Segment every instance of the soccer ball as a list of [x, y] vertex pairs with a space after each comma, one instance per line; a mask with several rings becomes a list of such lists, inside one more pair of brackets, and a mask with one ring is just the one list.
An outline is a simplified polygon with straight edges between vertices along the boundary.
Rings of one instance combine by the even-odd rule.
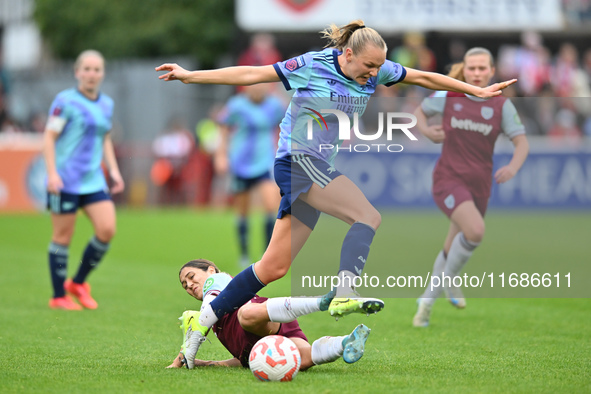
[[299, 370], [301, 365], [301, 355], [295, 343], [286, 337], [278, 335], [271, 335], [262, 338], [255, 344], [250, 353], [249, 358], [249, 366], [255, 377], [262, 381], [290, 381], [295, 377]]

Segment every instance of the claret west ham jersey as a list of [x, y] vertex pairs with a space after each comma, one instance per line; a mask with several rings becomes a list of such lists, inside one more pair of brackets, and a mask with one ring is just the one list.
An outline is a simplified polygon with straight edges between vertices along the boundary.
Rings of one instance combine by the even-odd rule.
[[442, 124], [445, 134], [441, 156], [438, 161], [433, 174], [434, 179], [448, 178], [453, 179], [459, 179], [471, 188], [474, 195], [483, 196], [489, 196], [492, 183], [493, 157], [494, 145], [501, 132], [511, 138], [525, 133], [525, 129], [511, 101], [504, 97], [495, 97], [488, 99], [483, 99], [453, 92], [436, 92], [430, 97], [425, 99], [422, 104], [422, 109], [427, 116], [432, 116], [438, 113], [443, 115]]

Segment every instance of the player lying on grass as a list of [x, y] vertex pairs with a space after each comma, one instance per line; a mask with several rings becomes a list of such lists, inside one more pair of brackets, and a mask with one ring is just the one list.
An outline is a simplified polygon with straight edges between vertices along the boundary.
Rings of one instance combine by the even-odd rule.
[[[345, 362], [354, 363], [362, 357], [366, 340], [370, 332], [369, 328], [362, 324], [358, 325], [350, 335], [333, 337], [326, 336], [314, 341], [311, 346], [296, 319], [300, 316], [319, 311], [326, 311], [334, 296], [334, 291], [324, 296], [316, 298], [297, 298], [285, 297], [268, 299], [264, 297], [255, 296], [247, 303], [235, 311], [226, 315], [213, 325], [212, 329], [224, 347], [232, 354], [233, 358], [221, 361], [206, 361], [195, 358], [198, 347], [191, 345], [191, 341], [199, 340], [203, 342], [209, 330], [199, 324], [199, 311], [185, 311], [179, 320], [184, 334], [184, 341], [179, 354], [168, 368], [181, 367], [184, 363], [190, 370], [196, 366], [241, 366], [248, 367], [248, 357], [253, 346], [261, 338], [268, 335], [282, 335], [292, 340], [296, 344], [301, 355], [301, 371], [316, 365], [332, 362], [342, 357]], [[231, 276], [221, 272], [213, 262], [203, 259], [197, 259], [186, 263], [179, 272], [179, 281], [190, 296], [202, 301], [202, 308], [214, 299], [231, 280]], [[200, 331], [204, 336], [190, 335], [195, 331]]]

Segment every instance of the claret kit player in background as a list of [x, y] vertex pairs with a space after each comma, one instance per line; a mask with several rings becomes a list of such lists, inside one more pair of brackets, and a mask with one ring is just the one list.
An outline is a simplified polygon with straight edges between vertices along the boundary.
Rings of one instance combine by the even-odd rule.
[[[450, 218], [450, 226], [442, 249], [437, 256], [431, 276], [453, 278], [459, 274], [484, 236], [484, 217], [492, 188], [493, 151], [496, 140], [502, 133], [509, 137], [515, 146], [512, 161], [495, 172], [494, 178], [497, 183], [503, 183], [513, 178], [524, 162], [529, 150], [524, 128], [514, 106], [509, 99], [499, 96], [485, 100], [460, 93], [437, 92], [424, 101], [415, 113], [420, 132], [436, 143], [443, 143], [442, 152], [433, 173], [433, 197], [437, 205]], [[486, 87], [494, 75], [494, 61], [491, 53], [485, 48], [472, 48], [464, 55], [464, 61], [453, 66], [449, 75], [476, 86]], [[460, 289], [449, 285], [451, 281], [447, 279], [430, 283], [418, 302], [418, 310], [413, 320], [413, 326], [422, 327], [428, 326], [432, 305], [444, 289], [449, 301], [457, 308], [465, 308], [466, 302]], [[442, 124], [428, 126], [427, 117], [442, 114]], [[434, 286], [442, 283], [446, 286]]]
[[[316, 133], [311, 141], [306, 138], [306, 128], [316, 97], [326, 104], [333, 95], [347, 97], [361, 104], [353, 106], [356, 112], [346, 113], [351, 118], [355, 113], [362, 114], [368, 99], [379, 84], [390, 85], [401, 82], [419, 85], [429, 89], [457, 91], [485, 98], [500, 95], [502, 89], [515, 81], [498, 83], [485, 88], [474, 86], [443, 75], [406, 68], [386, 59], [387, 47], [382, 37], [373, 29], [365, 26], [362, 21], [355, 21], [341, 27], [332, 25], [323, 32], [328, 41], [327, 48], [322, 51], [309, 53], [272, 65], [256, 67], [233, 67], [211, 70], [188, 71], [176, 64], [163, 64], [155, 69], [166, 72], [158, 77], [166, 81], [179, 80], [185, 83], [243, 85], [281, 81], [286, 88], [296, 90], [281, 125], [280, 140], [273, 174], [283, 196], [271, 241], [262, 259], [238, 274], [219, 295], [201, 312], [199, 322], [207, 330], [219, 319], [247, 302], [267, 284], [284, 276], [288, 271], [293, 260], [309, 237], [322, 211], [351, 225], [342, 246], [339, 273], [341, 284], [329, 308], [331, 315], [338, 317], [354, 312], [372, 313], [382, 309], [383, 301], [375, 299], [361, 298], [351, 286], [353, 279], [362, 273], [374, 235], [381, 222], [381, 216], [355, 184], [333, 167], [333, 154], [318, 152]], [[338, 146], [338, 121], [335, 116], [326, 116], [326, 129], [322, 135], [322, 143]], [[193, 341], [198, 348], [200, 341]], [[196, 332], [197, 337], [205, 332]]]

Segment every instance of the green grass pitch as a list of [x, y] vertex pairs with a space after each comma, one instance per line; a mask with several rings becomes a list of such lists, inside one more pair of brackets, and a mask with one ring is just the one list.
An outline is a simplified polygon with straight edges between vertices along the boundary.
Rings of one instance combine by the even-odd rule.
[[[231, 274], [237, 274], [237, 254], [232, 213], [186, 210], [118, 210], [118, 233], [104, 261], [89, 279], [100, 307], [94, 311], [70, 312], [50, 310], [47, 305], [51, 293], [46, 254], [51, 229], [48, 215], [0, 216], [0, 392], [240, 392], [333, 393], [418, 392], [591, 392], [591, 301], [584, 298], [470, 298], [466, 309], [458, 312], [443, 300], [436, 302], [430, 327], [422, 330], [410, 326], [415, 310], [415, 298], [386, 299], [386, 308], [376, 316], [347, 316], [337, 322], [325, 313], [302, 317], [299, 322], [311, 341], [323, 335], [344, 335], [362, 321], [372, 329], [364, 357], [352, 366], [340, 361], [302, 372], [291, 383], [261, 383], [246, 369], [205, 368], [188, 371], [164, 369], [176, 355], [182, 340], [176, 319], [186, 309], [198, 309], [199, 303], [184, 293], [176, 277], [181, 264], [195, 257], [210, 258]], [[490, 211], [485, 239], [469, 264], [498, 264], [499, 270], [538, 260], [559, 270], [565, 261], [591, 262], [591, 213], [527, 213]], [[383, 213], [383, 224], [374, 242], [367, 266], [391, 260], [406, 265], [421, 260], [428, 268], [441, 245], [448, 223], [440, 213], [433, 212]], [[339, 250], [346, 228], [325, 216], [295, 264], [305, 260], [337, 269]], [[80, 216], [70, 251], [70, 277], [92, 230], [87, 221]], [[224, 359], [230, 357], [213, 335], [197, 355], [205, 359]], [[265, 288], [261, 296], [288, 296], [291, 283], [289, 276]], [[262, 217], [253, 219], [252, 257], [261, 256]]]

